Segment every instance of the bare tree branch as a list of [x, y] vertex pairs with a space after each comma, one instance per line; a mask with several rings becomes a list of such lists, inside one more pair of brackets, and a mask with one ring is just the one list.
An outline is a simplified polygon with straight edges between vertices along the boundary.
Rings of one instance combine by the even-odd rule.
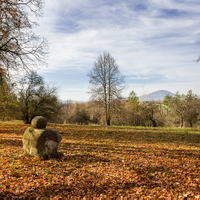
[[36, 67], [46, 64], [46, 59], [48, 54], [47, 50], [48, 48], [48, 44], [46, 39], [36, 35], [32, 32], [32, 28], [37, 25], [37, 22], [31, 21], [29, 17], [29, 13], [33, 13], [37, 17], [42, 16], [43, 2], [42, 0], [0, 0], [0, 64], [2, 69], [11, 70], [17, 70], [15, 71], [24, 70], [29, 71]]
[[124, 78], [125, 77], [120, 74], [119, 68], [114, 59], [115, 58], [112, 58], [110, 54], [104, 51], [103, 55], [100, 55], [95, 63], [93, 68], [88, 74], [88, 75], [90, 79], [89, 84], [90, 82], [90, 90], [92, 102], [93, 101], [97, 102], [104, 108], [105, 112], [105, 116], [107, 125], [110, 125], [111, 121], [112, 113], [115, 108], [114, 105], [114, 100], [120, 98], [121, 92], [123, 91], [124, 87]]

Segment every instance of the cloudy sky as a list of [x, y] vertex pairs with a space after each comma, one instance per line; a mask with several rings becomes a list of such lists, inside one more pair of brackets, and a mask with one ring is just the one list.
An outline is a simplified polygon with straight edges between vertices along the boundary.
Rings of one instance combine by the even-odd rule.
[[119, 66], [120, 71], [125, 77], [127, 87], [123, 94], [126, 97], [133, 89], [139, 96], [145, 93], [149, 93], [158, 90], [167, 90], [174, 93], [178, 91], [185, 94], [191, 89], [196, 94], [200, 95], [200, 63], [194, 62], [200, 54], [200, 0], [105, 0], [45, 0], [44, 17], [38, 21], [40, 26], [34, 31], [49, 40], [49, 52], [48, 67], [41, 68], [38, 73], [43, 76], [46, 82], [54, 82], [59, 88], [59, 98], [63, 100], [68, 100], [87, 101], [89, 98], [88, 90], [89, 82], [87, 75], [99, 55], [105, 51], [109, 52]]

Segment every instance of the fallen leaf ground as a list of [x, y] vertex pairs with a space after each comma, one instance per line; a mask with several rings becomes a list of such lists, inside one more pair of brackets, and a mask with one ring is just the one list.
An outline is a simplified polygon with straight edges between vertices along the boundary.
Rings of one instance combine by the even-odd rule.
[[189, 129], [147, 128], [137, 127], [133, 128], [127, 127], [110, 127], [86, 126], [64, 125], [50, 125], [49, 127], [61, 133], [63, 138], [59, 146], [59, 152], [63, 152], [63, 156], [46, 160], [41, 160], [24, 155], [22, 148], [22, 139], [24, 131], [29, 126], [20, 124], [0, 124], [0, 198], [8, 197], [12, 198], [53, 199], [75, 199], [81, 198], [88, 199], [124, 199], [128, 198], [145, 199], [195, 199], [200, 199], [200, 131], [195, 129]]

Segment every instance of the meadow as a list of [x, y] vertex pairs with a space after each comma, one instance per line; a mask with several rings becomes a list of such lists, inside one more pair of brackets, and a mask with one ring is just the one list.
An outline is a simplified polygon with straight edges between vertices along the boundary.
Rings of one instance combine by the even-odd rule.
[[163, 128], [141, 127], [117, 127], [113, 126], [109, 127], [95, 126], [67, 125], [49, 124], [48, 128], [51, 128], [58, 131], [63, 137], [58, 150], [63, 155], [45, 160], [33, 158], [23, 154], [22, 145], [23, 134], [28, 125], [16, 123], [0, 123], [0, 198], [6, 197], [10, 198], [55, 199], [123, 199], [155, 199], [159, 198], [168, 199], [200, 199], [200, 130], [191, 128]]

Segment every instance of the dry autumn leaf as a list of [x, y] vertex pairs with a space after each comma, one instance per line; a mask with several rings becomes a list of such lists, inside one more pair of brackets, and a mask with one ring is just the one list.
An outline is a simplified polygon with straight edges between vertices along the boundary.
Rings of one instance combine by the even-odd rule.
[[[29, 197], [42, 198], [52, 197], [59, 198], [93, 198], [100, 197], [105, 199], [110, 198], [155, 198], [198, 198], [200, 195], [200, 184], [199, 180], [200, 164], [200, 147], [199, 140], [195, 139], [199, 137], [199, 131], [191, 129], [190, 135], [194, 138], [193, 143], [183, 140], [182, 133], [179, 133], [178, 129], [170, 129], [170, 132], [167, 128], [150, 130], [149, 128], [138, 130], [137, 128], [97, 127], [91, 126], [57, 125], [53, 124], [49, 127], [62, 133], [63, 139], [59, 147], [59, 152], [63, 152], [63, 156], [46, 160], [41, 160], [31, 157], [23, 155], [22, 146], [22, 137], [27, 125], [11, 124], [0, 124], [0, 197], [31, 198]], [[155, 138], [158, 133], [160, 138]]]

